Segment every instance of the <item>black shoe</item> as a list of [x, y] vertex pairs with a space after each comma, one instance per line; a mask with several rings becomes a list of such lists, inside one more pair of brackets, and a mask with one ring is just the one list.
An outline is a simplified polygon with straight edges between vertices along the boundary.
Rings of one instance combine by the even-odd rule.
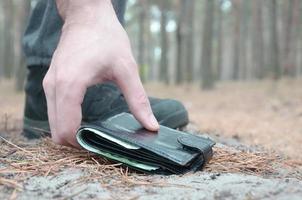
[[[25, 88], [26, 96], [23, 131], [23, 135], [29, 139], [36, 138], [43, 136], [50, 136], [50, 130], [48, 120], [46, 99], [42, 85], [42, 81], [49, 67], [35, 66], [31, 66], [29, 69], [28, 80]], [[103, 83], [105, 84], [98, 85], [88, 88], [82, 104], [82, 122], [92, 122], [98, 120], [104, 120], [110, 117], [123, 112], [130, 112], [124, 97], [118, 87], [112, 83]], [[179, 128], [188, 124], [189, 120], [187, 111], [179, 101], [167, 99], [163, 100], [151, 97], [149, 98], [154, 115], [160, 124], [172, 128]]]

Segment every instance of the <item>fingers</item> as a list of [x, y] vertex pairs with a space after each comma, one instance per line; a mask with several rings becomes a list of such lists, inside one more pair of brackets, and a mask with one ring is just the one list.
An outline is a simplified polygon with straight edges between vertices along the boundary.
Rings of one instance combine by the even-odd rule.
[[57, 76], [56, 73], [55, 68], [51, 66], [46, 75], [43, 81], [43, 87], [46, 95], [48, 116], [51, 132], [52, 140], [58, 144], [67, 146], [80, 147], [76, 140], [75, 134], [77, 130], [80, 125], [82, 116], [81, 108], [81, 104], [84, 96], [85, 91], [85, 87], [79, 86], [80, 84], [70, 82], [67, 77]]
[[159, 125], [156, 119], [153, 114], [150, 104], [149, 100], [142, 85], [135, 62], [131, 62], [129, 67], [129, 63], [127, 63], [127, 67], [123, 64], [117, 67], [117, 71], [115, 74], [115, 80], [118, 85], [122, 91], [129, 106], [130, 110], [137, 120], [147, 129], [152, 131], [156, 131], [159, 129]]
[[52, 135], [55, 139], [56, 140], [56, 102], [55, 82], [55, 73], [53, 68], [51, 66], [43, 80], [43, 86], [46, 98], [47, 103], [48, 121], [49, 119], [50, 130]]
[[56, 142], [63, 145], [70, 145], [76, 147], [80, 147], [76, 140], [76, 133], [81, 124], [82, 114], [81, 106], [84, 96], [86, 89], [84, 85], [79, 83], [70, 81], [66, 81], [66, 78], [61, 80], [57, 80], [56, 83], [56, 129], [57, 135]]

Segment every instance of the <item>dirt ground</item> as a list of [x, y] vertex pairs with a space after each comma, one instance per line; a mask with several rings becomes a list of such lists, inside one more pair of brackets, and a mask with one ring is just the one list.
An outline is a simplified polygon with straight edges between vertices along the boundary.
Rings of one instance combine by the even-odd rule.
[[302, 150], [300, 146], [302, 139], [302, 80], [283, 80], [276, 84], [270, 81], [242, 83], [225, 83], [217, 85], [214, 91], [202, 91], [196, 86], [165, 86], [157, 84], [147, 84], [146, 88], [149, 95], [167, 98], [173, 98], [181, 100], [189, 110], [191, 123], [186, 130], [197, 134], [206, 134], [216, 140], [217, 144], [214, 150], [214, 157], [204, 170], [193, 174], [188, 174], [181, 176], [153, 176], [133, 173], [124, 168], [116, 167], [106, 161], [82, 151], [56, 146], [48, 139], [40, 141], [28, 141], [20, 135], [24, 94], [13, 92], [13, 87], [10, 81], [0, 82], [0, 199], [123, 199], [302, 199]]
[[150, 95], [166, 98], [173, 98], [181, 100], [189, 110], [191, 120], [198, 128], [201, 131], [226, 137], [232, 137], [246, 144], [253, 145], [260, 145], [268, 149], [274, 150], [284, 155], [297, 159], [302, 160], [302, 151], [301, 147], [302, 141], [302, 80], [283, 80], [278, 83], [274, 83], [270, 81], [237, 83], [224, 83], [216, 86], [216, 89], [212, 91], [204, 91], [200, 92], [199, 86], [165, 87], [154, 84], [146, 87]]

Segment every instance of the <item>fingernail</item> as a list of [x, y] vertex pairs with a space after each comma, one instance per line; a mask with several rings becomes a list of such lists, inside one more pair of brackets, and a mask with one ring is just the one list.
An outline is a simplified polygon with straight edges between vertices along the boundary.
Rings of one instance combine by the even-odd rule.
[[151, 124], [153, 129], [158, 130], [159, 129], [159, 125], [156, 119], [153, 114], [151, 115], [150, 116], [150, 124]]

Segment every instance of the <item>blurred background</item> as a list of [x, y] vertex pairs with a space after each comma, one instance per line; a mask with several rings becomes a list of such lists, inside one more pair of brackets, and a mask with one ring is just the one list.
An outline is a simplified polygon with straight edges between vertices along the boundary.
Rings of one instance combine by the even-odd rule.
[[[149, 94], [161, 97], [175, 98], [181, 100], [189, 110], [192, 123], [190, 128], [208, 132], [218, 137], [225, 137], [237, 141], [253, 145], [260, 145], [283, 153], [288, 156], [302, 158], [302, 154], [297, 151], [302, 143], [302, 83], [301, 79], [302, 69], [302, 1], [298, 0], [128, 0], [125, 26], [130, 38], [134, 54], [140, 67], [141, 77]], [[0, 96], [1, 118], [4, 129], [14, 128], [16, 123], [9, 124], [10, 119], [22, 119], [24, 97], [22, 92], [26, 75], [25, 63], [20, 46], [20, 40], [31, 9], [35, 4], [37, 0], [0, 0]]]
[[[302, 24], [301, 20], [302, 2], [297, 0], [172, 0], [129, 0], [126, 15], [126, 29], [130, 37], [134, 53], [141, 68], [141, 77], [145, 82], [158, 81], [169, 84], [176, 84], [200, 82], [203, 89], [211, 89], [217, 81], [226, 80], [244, 81], [246, 80], [273, 79], [277, 80], [284, 76], [294, 78], [301, 76], [302, 72]], [[0, 23], [0, 78], [16, 78], [16, 88], [22, 89], [25, 75], [24, 61], [20, 47], [20, 38], [27, 23], [27, 18], [31, 9], [35, 4], [36, 0], [1, 0]]]
[[129, 1], [129, 7], [126, 17], [127, 21], [126, 26], [131, 39], [137, 60], [142, 68], [142, 78], [146, 81], [160, 81], [173, 84], [201, 82], [204, 89], [211, 89], [217, 81], [226, 80], [234, 80], [239, 81], [269, 78], [278, 79], [283, 76], [298, 77], [302, 73], [302, 24], [301, 20], [302, 2], [298, 0], [181, 0], [167, 0], [163, 1], [147, 0]]

